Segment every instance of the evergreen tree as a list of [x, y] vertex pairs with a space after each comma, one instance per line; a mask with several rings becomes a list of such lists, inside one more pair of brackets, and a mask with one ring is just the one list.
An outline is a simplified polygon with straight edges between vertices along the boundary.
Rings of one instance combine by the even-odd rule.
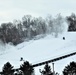
[[70, 17], [69, 15], [67, 18], [68, 25], [69, 23], [68, 31], [76, 31], [76, 16], [73, 12]]
[[8, 61], [6, 64], [4, 64], [2, 71], [3, 71], [3, 75], [13, 75], [14, 72], [13, 67]]
[[34, 70], [31, 64], [27, 61], [25, 62], [20, 66], [20, 70], [23, 71], [24, 75], [33, 75], [34, 74]]
[[70, 62], [70, 64], [66, 66], [65, 67], [63, 71], [63, 75], [76, 75], [76, 62]]
[[43, 70], [39, 72], [43, 75], [53, 75], [53, 71], [52, 73], [50, 66], [46, 63], [45, 67], [44, 65], [44, 70]]

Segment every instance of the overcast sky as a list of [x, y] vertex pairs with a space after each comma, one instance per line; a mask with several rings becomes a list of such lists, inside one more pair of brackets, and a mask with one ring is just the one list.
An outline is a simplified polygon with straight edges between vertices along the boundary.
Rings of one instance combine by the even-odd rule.
[[73, 12], [74, 13], [76, 13], [76, 0], [0, 0], [0, 23], [5, 22], [13, 21], [15, 19], [20, 19], [25, 15], [29, 14], [36, 17], [40, 16], [45, 17], [49, 14], [53, 15], [54, 16], [59, 13], [60, 13], [64, 16], [69, 15]]

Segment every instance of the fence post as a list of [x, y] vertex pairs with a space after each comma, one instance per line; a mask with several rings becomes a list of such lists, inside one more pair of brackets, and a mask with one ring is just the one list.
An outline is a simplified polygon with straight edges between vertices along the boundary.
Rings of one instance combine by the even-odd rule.
[[54, 63], [52, 63], [53, 71], [53, 75], [55, 75], [54, 67]]

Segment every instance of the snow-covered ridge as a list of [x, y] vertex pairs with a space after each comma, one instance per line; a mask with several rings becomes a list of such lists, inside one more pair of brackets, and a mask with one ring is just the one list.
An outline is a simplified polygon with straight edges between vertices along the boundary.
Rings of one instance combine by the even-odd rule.
[[[68, 33], [69, 32], [65, 33], [57, 38], [54, 37], [50, 35], [47, 35], [46, 37], [36, 40], [32, 40], [28, 42], [22, 42], [24, 43], [17, 45], [19, 46], [13, 47], [15, 46], [10, 46], [6, 49], [10, 49], [7, 51], [7, 50], [3, 52], [6, 52], [2, 55], [0, 55], [0, 64], [1, 68], [8, 60], [13, 66], [14, 64], [15, 68], [19, 67], [21, 63], [20, 60], [21, 56], [22, 58], [23, 56], [24, 60], [28, 60], [29, 62], [33, 64], [47, 60], [55, 58], [69, 53], [74, 52], [76, 51], [76, 32], [70, 32]], [[75, 61], [76, 61], [76, 55], [56, 62], [55, 63], [55, 69], [56, 71], [61, 73], [61, 72], [66, 65], [70, 63], [68, 62]], [[36, 75], [40, 75], [39, 71], [37, 70], [42, 67], [35, 68], [36, 70]], [[63, 40], [63, 35], [65, 38], [65, 40]], [[59, 70], [58, 68], [59, 66]]]

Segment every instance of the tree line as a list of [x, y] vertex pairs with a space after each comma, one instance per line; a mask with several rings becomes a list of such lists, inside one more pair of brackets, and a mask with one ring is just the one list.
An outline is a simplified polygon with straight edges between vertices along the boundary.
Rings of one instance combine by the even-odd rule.
[[15, 67], [11, 65], [10, 62], [8, 62], [5, 64], [4, 65], [2, 69], [2, 72], [0, 72], [0, 75], [34, 75], [34, 69], [31, 64], [27, 61], [24, 62], [24, 63], [20, 65], [20, 68], [16, 69], [13, 68]]
[[[33, 66], [32, 68], [32, 63], [31, 65], [28, 61], [24, 61], [23, 64], [20, 65], [20, 68], [16, 69], [13, 68], [15, 67], [11, 65], [10, 62], [8, 62], [5, 64], [4, 65], [2, 69], [2, 72], [0, 72], [0, 75], [35, 75], [35, 72]], [[76, 75], [76, 62], [72, 61], [71, 63], [70, 61], [70, 64], [64, 67], [63, 72], [62, 71], [63, 75]], [[44, 66], [45, 67], [41, 70], [40, 68], [39, 71], [41, 74], [42, 75], [59, 75], [59, 73], [58, 72], [54, 72], [51, 70], [51, 66], [50, 65], [49, 66], [47, 62]]]
[[67, 22], [68, 27], [68, 31], [76, 31], [76, 15], [75, 14], [71, 14], [71, 16], [67, 16], [66, 19], [64, 18], [63, 17], [61, 14], [59, 14], [54, 18], [50, 15], [45, 19], [44, 19], [41, 17], [35, 18], [37, 17], [33, 17], [30, 15], [26, 15], [22, 17], [22, 20], [14, 20], [13, 22], [3, 23], [0, 25], [0, 40], [5, 43], [9, 43], [10, 42], [15, 45], [16, 45], [26, 40], [29, 40], [34, 38], [38, 35], [53, 34], [56, 38], [58, 35], [58, 34], [63, 32], [65, 28], [65, 22]]
[[15, 45], [16, 45], [26, 40], [29, 40], [35, 38], [35, 36], [40, 35], [44, 35], [48, 33], [54, 33], [57, 38], [59, 32], [63, 32], [61, 31], [63, 30], [61, 26], [63, 22], [63, 19], [61, 15], [59, 15], [55, 18], [53, 19], [50, 15], [47, 19], [43, 19], [42, 17], [37, 18], [30, 16], [32, 15], [27, 15], [23, 17], [22, 16], [22, 21], [18, 20], [14, 20], [12, 24], [12, 22], [6, 23], [2, 23], [0, 27], [0, 40], [4, 42], [5, 43], [9, 43], [10, 42], [14, 44]]

